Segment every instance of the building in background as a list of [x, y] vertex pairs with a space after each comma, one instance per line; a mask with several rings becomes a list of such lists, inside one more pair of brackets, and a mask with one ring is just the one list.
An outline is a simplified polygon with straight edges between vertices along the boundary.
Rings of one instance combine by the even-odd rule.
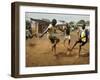
[[49, 26], [50, 22], [50, 20], [46, 19], [41, 19], [43, 20], [37, 19], [35, 19], [31, 18], [31, 24], [33, 35], [34, 33], [38, 35], [39, 34], [43, 33], [45, 29]]

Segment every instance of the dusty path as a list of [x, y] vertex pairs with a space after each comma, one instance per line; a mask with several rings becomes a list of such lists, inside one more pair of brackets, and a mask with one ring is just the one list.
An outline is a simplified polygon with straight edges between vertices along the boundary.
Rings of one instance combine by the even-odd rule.
[[[78, 59], [76, 56], [78, 55], [78, 47], [79, 47], [78, 45], [74, 48], [72, 52], [71, 53], [73, 54], [67, 55], [68, 51], [66, 49], [63, 44], [63, 37], [60, 36], [59, 39], [60, 37], [60, 41], [57, 46], [57, 56], [54, 56], [54, 55], [51, 50], [51, 45], [49, 41], [46, 37], [46, 34], [44, 37], [40, 39], [36, 38], [32, 38], [32, 39], [26, 41], [26, 65], [27, 67], [40, 66], [52, 66], [61, 65], [65, 65], [80, 64], [89, 64], [89, 43], [88, 43], [83, 47], [82, 48], [81, 55]], [[71, 33], [71, 47], [75, 42], [77, 38], [76, 33], [75, 31]]]

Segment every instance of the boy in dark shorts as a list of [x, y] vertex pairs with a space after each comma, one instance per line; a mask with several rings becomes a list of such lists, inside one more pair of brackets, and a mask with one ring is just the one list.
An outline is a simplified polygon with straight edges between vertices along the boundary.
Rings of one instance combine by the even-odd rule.
[[78, 42], [77, 40], [76, 42], [70, 50], [72, 51], [75, 46], [79, 43], [80, 43], [79, 48], [79, 53], [78, 58], [80, 55], [81, 47], [85, 45], [86, 44], [88, 40], [88, 36], [87, 32], [85, 28], [85, 24], [83, 24], [82, 28], [83, 29], [79, 31], [79, 35], [80, 35]]
[[53, 19], [51, 23], [48, 27], [43, 33], [40, 37], [42, 37], [46, 32], [47, 34], [47, 36], [50, 41], [52, 44], [52, 50], [54, 53], [55, 56], [56, 54], [56, 46], [59, 41], [59, 38], [57, 38], [56, 31], [56, 23], [57, 23], [56, 19]]
[[67, 45], [68, 43], [67, 47], [68, 45], [67, 49], [69, 49], [70, 45], [70, 27], [68, 23], [67, 22], [65, 26], [63, 26], [64, 34], [64, 46], [67, 39], [68, 41], [68, 42]]

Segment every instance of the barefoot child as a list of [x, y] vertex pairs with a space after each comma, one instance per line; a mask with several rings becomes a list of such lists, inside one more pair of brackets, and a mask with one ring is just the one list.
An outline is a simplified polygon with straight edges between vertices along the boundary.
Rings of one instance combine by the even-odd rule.
[[67, 45], [68, 43], [67, 48], [67, 49], [70, 48], [70, 27], [68, 23], [67, 22], [65, 26], [63, 26], [64, 34], [64, 46], [66, 42], [67, 39], [68, 41]]
[[56, 54], [56, 46], [59, 41], [59, 38], [57, 38], [56, 33], [56, 23], [57, 23], [56, 19], [53, 19], [51, 23], [48, 27], [43, 33], [40, 37], [42, 37], [46, 32], [48, 37], [48, 38], [50, 41], [52, 45], [52, 50], [55, 56]]
[[80, 55], [81, 47], [85, 45], [87, 43], [88, 39], [88, 35], [85, 28], [85, 24], [83, 24], [82, 28], [83, 29], [79, 31], [79, 35], [80, 35], [78, 42], [77, 40], [76, 42], [71, 49], [71, 52], [75, 46], [79, 43], [79, 53], [78, 58]]

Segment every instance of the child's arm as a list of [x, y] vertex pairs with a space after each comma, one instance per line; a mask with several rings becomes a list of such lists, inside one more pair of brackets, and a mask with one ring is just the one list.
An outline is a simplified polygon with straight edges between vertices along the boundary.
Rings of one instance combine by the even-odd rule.
[[87, 36], [84, 36], [79, 39], [82, 39], [86, 37]]
[[45, 35], [48, 31], [48, 27], [40, 36], [40, 38], [44, 36], [44, 33]]
[[64, 30], [59, 27], [58, 26], [57, 24], [56, 26], [57, 30], [61, 30], [59, 31], [64, 32]]

